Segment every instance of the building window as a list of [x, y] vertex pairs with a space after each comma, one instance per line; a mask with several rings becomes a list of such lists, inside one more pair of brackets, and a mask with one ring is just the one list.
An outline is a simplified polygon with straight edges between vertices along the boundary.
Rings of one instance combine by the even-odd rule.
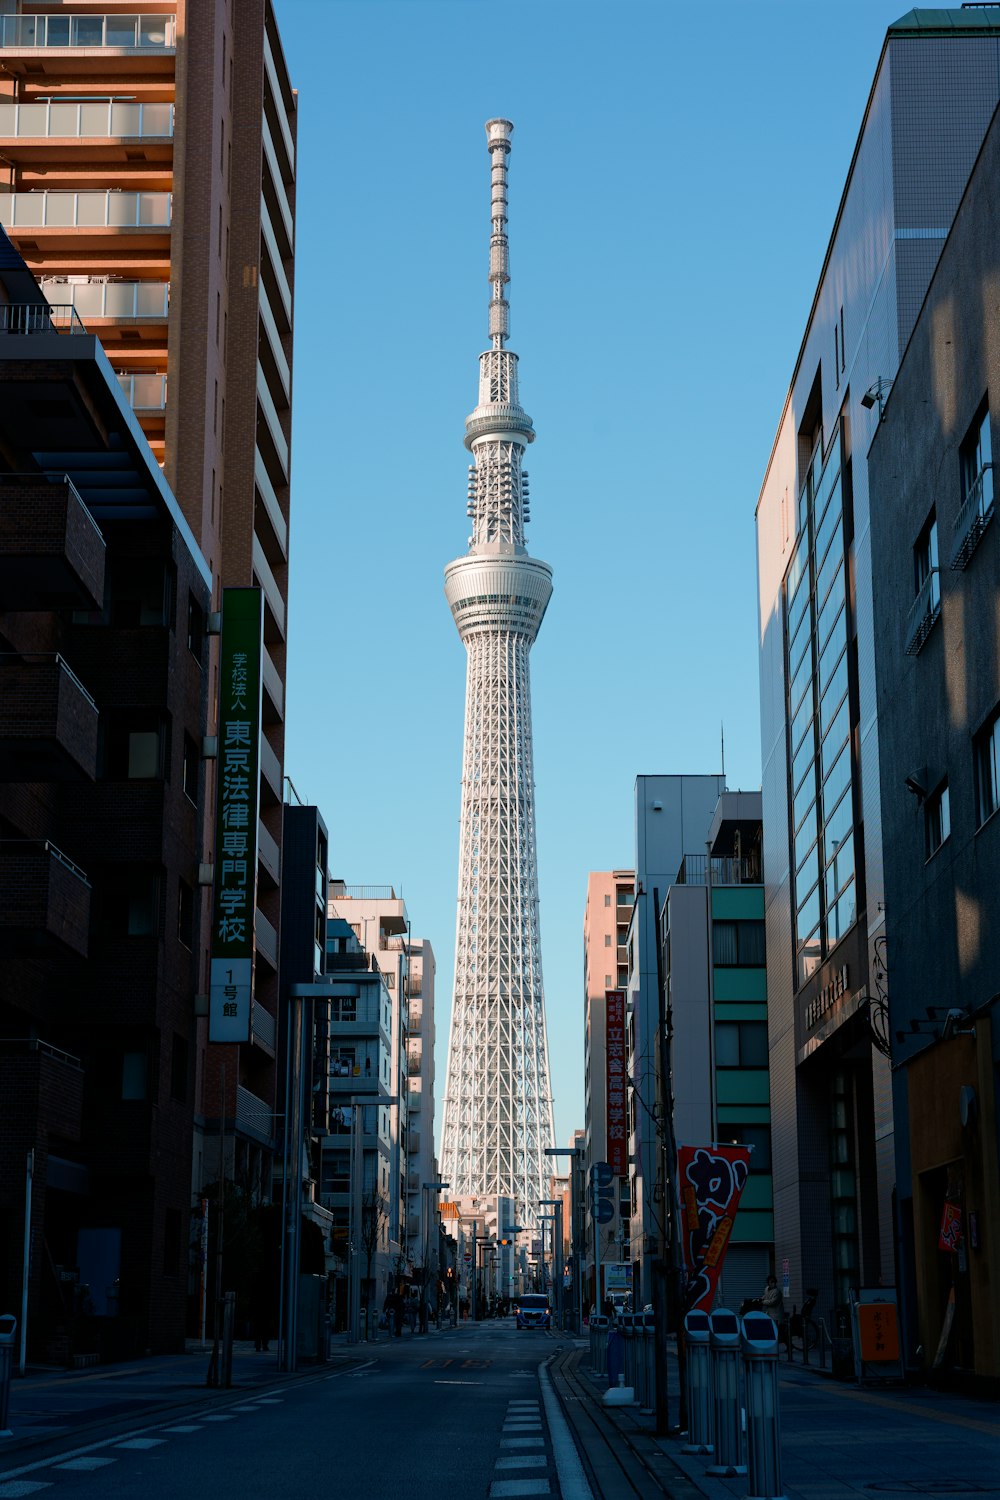
[[996, 709], [974, 738], [974, 760], [977, 820], [980, 826], [996, 812], [1000, 803], [1000, 779], [998, 775], [998, 752], [1000, 748], [1000, 709]]
[[612, 938], [611, 934], [605, 934], [604, 943], [606, 947], [612, 947]]
[[341, 1047], [331, 1050], [331, 1073], [333, 1077], [349, 1077], [360, 1073], [356, 1060], [356, 1047]]
[[177, 933], [179, 942], [189, 950], [193, 950], [194, 944], [194, 914], [195, 906], [193, 889], [184, 881], [180, 879], [178, 890], [178, 922]]
[[927, 798], [924, 805], [925, 831], [925, 849], [927, 858], [932, 857], [950, 835], [950, 805], [948, 784], [946, 779]]
[[768, 1064], [768, 1038], [766, 1022], [720, 1022], [715, 1024], [715, 1063], [717, 1068], [766, 1068]]
[[141, 867], [129, 866], [109, 873], [102, 895], [103, 927], [109, 937], [130, 937], [155, 936], [158, 926], [159, 877], [157, 871]]
[[164, 723], [155, 716], [138, 716], [136, 720], [126, 724], [111, 722], [107, 728], [104, 756], [106, 777], [111, 780], [158, 779], [165, 773], [165, 754], [166, 735]]
[[992, 506], [992, 452], [989, 407], [988, 403], [984, 400], [960, 449], [960, 474], [963, 503], [981, 480], [989, 480], [989, 499]]
[[938, 541], [936, 517], [932, 511], [914, 546], [914, 572], [915, 592], [918, 596], [926, 586], [928, 593], [928, 605], [932, 610], [940, 606], [940, 592], [938, 562]]
[[757, 1124], [719, 1123], [719, 1144], [745, 1145], [751, 1148], [749, 1168], [751, 1173], [770, 1173], [772, 1164], [770, 1126]]
[[737, 921], [714, 921], [712, 929], [714, 962], [716, 966], [764, 967], [766, 962], [765, 949], [765, 925], [763, 921], [741, 920]]
[[613, 988], [613, 980], [612, 975], [606, 973], [605, 978], [605, 990]]
[[347, 1193], [350, 1188], [350, 1156], [349, 1151], [323, 1152], [321, 1171], [322, 1171], [321, 1186], [322, 1193]]
[[611, 897], [609, 892], [604, 895], [604, 904], [605, 908], [610, 908], [611, 904]]
[[121, 1096], [123, 1100], [138, 1101], [145, 1100], [147, 1096], [147, 1056], [145, 1052], [125, 1052], [122, 1061], [122, 1085]]

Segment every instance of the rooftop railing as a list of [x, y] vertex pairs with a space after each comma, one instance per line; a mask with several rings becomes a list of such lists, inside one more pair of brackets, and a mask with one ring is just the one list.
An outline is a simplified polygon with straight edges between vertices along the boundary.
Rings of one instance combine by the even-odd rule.
[[969, 491], [957, 515], [954, 529], [951, 568], [962, 571], [966, 568], [994, 512], [994, 486], [993, 463], [984, 465]]
[[0, 304], [0, 334], [33, 335], [56, 333], [83, 334], [87, 331], [75, 308], [70, 304]]
[[60, 305], [70, 304], [82, 318], [118, 318], [122, 319], [163, 318], [168, 315], [170, 284], [156, 281], [124, 281], [98, 280], [73, 283], [45, 277], [39, 283], [46, 297], [58, 299]]
[[911, 657], [919, 654], [940, 614], [941, 607], [939, 568], [930, 568], [908, 612], [905, 641], [905, 653]]
[[118, 49], [141, 48], [173, 48], [176, 44], [176, 20], [171, 15], [131, 14], [0, 16], [0, 48], [20, 49], [43, 48], [111, 48]]
[[32, 192], [0, 191], [0, 222], [9, 229], [50, 227], [95, 228], [119, 227], [168, 228], [171, 222], [172, 194], [164, 192], [96, 191], [74, 193], [57, 190], [41, 190]]
[[402, 899], [402, 892], [397, 894], [394, 888], [390, 885], [351, 885], [340, 882], [332, 882], [330, 887], [329, 894], [330, 899], [334, 901], [346, 899], [351, 900], [393, 900]]
[[24, 1052], [37, 1052], [54, 1060], [82, 1070], [82, 1063], [79, 1057], [44, 1041], [37, 1037], [17, 1038], [6, 1038], [0, 1038], [0, 1053], [5, 1054]]
[[87, 702], [96, 710], [97, 706], [92, 696], [69, 665], [65, 658], [59, 652], [10, 652], [0, 651], [0, 660], [30, 662], [53, 661], [74, 685]]
[[0, 103], [0, 136], [23, 139], [39, 138], [111, 138], [172, 137], [174, 132], [174, 106], [169, 103], [137, 103], [106, 100], [70, 103], [59, 101], [20, 103]]
[[13, 853], [17, 845], [26, 848], [32, 847], [43, 850], [85, 885], [90, 887], [90, 882], [84, 870], [73, 862], [61, 849], [49, 840], [37, 839], [0, 839], [0, 848]]

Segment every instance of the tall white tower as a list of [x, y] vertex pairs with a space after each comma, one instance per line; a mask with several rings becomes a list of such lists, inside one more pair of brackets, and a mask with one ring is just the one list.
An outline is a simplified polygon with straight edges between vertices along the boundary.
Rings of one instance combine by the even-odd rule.
[[444, 1114], [442, 1171], [453, 1196], [507, 1196], [515, 1201], [519, 1224], [533, 1224], [551, 1172], [543, 1153], [554, 1142], [540, 950], [529, 656], [551, 594], [551, 568], [528, 555], [524, 540], [529, 511], [525, 448], [535, 438], [531, 420], [519, 405], [517, 355], [505, 347], [509, 329], [507, 211], [507, 165], [512, 123], [497, 118], [486, 125], [491, 164], [490, 347], [480, 357], [479, 404], [466, 421], [465, 443], [475, 460], [469, 467], [468, 513], [473, 523], [468, 554], [445, 568], [445, 593], [467, 652], [467, 666], [455, 974]]

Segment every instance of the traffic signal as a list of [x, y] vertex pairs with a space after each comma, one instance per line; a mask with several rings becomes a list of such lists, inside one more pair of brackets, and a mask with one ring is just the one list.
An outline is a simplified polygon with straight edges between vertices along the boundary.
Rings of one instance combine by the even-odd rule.
[[611, 1222], [614, 1217], [614, 1187], [615, 1177], [611, 1166], [606, 1162], [594, 1162], [591, 1171], [591, 1187], [594, 1219], [599, 1225]]

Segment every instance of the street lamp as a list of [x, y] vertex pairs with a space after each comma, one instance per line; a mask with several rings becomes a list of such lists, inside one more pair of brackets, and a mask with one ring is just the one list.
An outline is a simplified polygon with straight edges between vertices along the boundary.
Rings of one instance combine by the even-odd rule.
[[563, 1268], [562, 1264], [563, 1242], [563, 1204], [561, 1199], [539, 1200], [539, 1206], [555, 1208], [554, 1253], [553, 1257], [556, 1289], [556, 1310], [558, 1327], [562, 1330], [564, 1325], [563, 1314]]
[[[438, 1181], [421, 1183], [421, 1213], [422, 1289], [420, 1319], [422, 1333], [428, 1331], [427, 1291], [428, 1287], [429, 1257], [429, 1236], [430, 1206], [424, 1195], [433, 1192], [438, 1192], [450, 1188], [450, 1182]], [[440, 1326], [440, 1316], [438, 1311], [438, 1326]], [[435, 1304], [437, 1307], [437, 1299], [435, 1295]]]

